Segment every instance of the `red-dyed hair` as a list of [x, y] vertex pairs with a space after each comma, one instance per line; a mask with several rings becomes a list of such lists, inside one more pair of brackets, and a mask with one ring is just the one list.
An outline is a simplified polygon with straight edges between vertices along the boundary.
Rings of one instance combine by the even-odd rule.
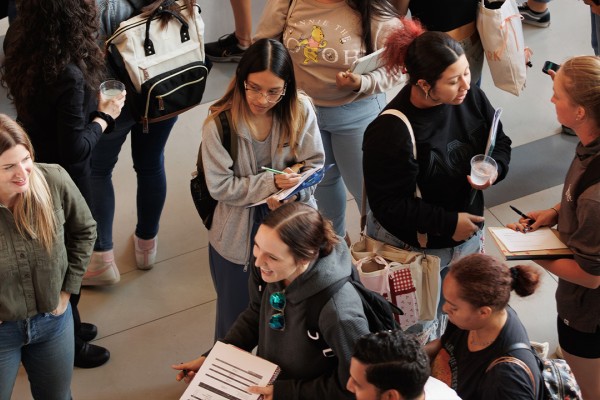
[[387, 71], [393, 74], [397, 74], [405, 64], [405, 61], [408, 48], [416, 38], [425, 32], [426, 30], [419, 20], [415, 19], [409, 19], [401, 17], [402, 27], [396, 29], [390, 33], [386, 41], [386, 47], [382, 55], [382, 58]]

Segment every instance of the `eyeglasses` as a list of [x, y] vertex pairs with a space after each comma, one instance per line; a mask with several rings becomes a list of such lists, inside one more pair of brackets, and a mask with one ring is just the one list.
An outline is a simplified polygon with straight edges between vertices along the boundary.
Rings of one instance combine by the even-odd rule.
[[284, 311], [286, 304], [286, 298], [284, 292], [276, 292], [272, 293], [269, 299], [270, 304], [273, 309], [278, 312], [272, 315], [269, 321], [269, 326], [274, 330], [283, 331], [285, 327]]
[[247, 96], [256, 99], [260, 99], [264, 97], [268, 103], [272, 103], [273, 104], [278, 102], [282, 99], [285, 94], [286, 90], [286, 85], [280, 93], [265, 94], [261, 91], [257, 89], [250, 87], [246, 81], [244, 81], [244, 87], [247, 92]]

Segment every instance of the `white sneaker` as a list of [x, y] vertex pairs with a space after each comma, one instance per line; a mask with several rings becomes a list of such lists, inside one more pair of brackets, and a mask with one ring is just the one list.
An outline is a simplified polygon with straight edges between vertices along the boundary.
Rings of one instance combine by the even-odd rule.
[[102, 252], [94, 251], [92, 255], [86, 272], [83, 277], [82, 286], [91, 286], [110, 285], [118, 283], [120, 280], [120, 274], [118, 269], [114, 260], [114, 252], [112, 250]]
[[152, 239], [147, 240], [141, 239], [134, 234], [133, 237], [134, 243], [137, 268], [143, 270], [147, 270], [152, 269], [156, 260], [157, 248], [158, 242], [157, 235]]

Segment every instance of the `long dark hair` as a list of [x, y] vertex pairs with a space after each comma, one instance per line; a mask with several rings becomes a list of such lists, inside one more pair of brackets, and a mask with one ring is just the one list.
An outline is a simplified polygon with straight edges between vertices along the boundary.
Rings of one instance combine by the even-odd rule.
[[361, 22], [362, 37], [361, 38], [367, 54], [374, 52], [374, 45], [371, 32], [371, 23], [373, 18], [389, 18], [400, 17], [394, 6], [387, 0], [346, 0], [349, 6], [360, 14]]
[[99, 21], [95, 1], [81, 0], [19, 0], [17, 17], [10, 27], [6, 45], [5, 59], [2, 68], [1, 84], [8, 89], [9, 96], [14, 102], [19, 116], [30, 116], [32, 111], [30, 104], [38, 87], [54, 83], [69, 63], [73, 63], [82, 71], [85, 81], [90, 88], [97, 88], [102, 80], [105, 69], [103, 54], [96, 41], [99, 29]]
[[288, 142], [293, 153], [296, 149], [298, 132], [301, 132], [306, 120], [306, 115], [301, 113], [293, 65], [291, 58], [286, 48], [278, 41], [271, 39], [260, 39], [250, 46], [245, 52], [236, 69], [236, 74], [232, 80], [224, 96], [213, 104], [210, 108], [211, 114], [207, 120], [207, 122], [217, 117], [220, 112], [230, 109], [235, 131], [239, 120], [243, 121], [247, 126], [254, 127], [250, 110], [246, 100], [246, 92], [244, 84], [250, 74], [265, 71], [269, 71], [283, 80], [286, 86], [285, 96], [272, 108], [274, 115], [279, 121], [282, 127], [280, 134], [279, 148]]

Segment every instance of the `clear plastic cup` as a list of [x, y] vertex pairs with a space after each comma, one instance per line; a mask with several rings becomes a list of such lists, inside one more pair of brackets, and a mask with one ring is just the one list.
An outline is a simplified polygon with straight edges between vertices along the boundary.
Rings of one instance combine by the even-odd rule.
[[101, 83], [100, 87], [100, 91], [103, 98], [108, 100], [117, 96], [121, 94], [125, 89], [125, 85], [121, 82], [117, 80], [108, 80]]
[[494, 159], [485, 155], [482, 154], [474, 156], [471, 160], [471, 181], [476, 185], [483, 185], [489, 181], [492, 176], [496, 173], [497, 169], [497, 164]]

